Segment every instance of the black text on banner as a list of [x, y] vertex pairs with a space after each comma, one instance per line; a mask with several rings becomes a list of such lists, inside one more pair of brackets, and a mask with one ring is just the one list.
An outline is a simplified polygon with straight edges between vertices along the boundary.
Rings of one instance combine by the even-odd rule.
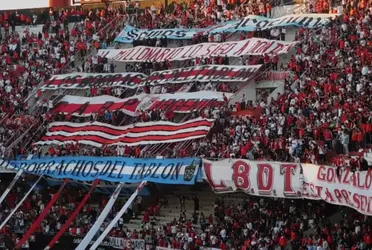
[[287, 42], [275, 41], [264, 39], [253, 38], [251, 39], [234, 42], [216, 43], [205, 43], [199, 44], [176, 48], [171, 48], [151, 47], [141, 46], [125, 49], [107, 49], [99, 50], [98, 54], [109, 59], [120, 62], [148, 62], [179, 61], [191, 59], [195, 58], [227, 56], [228, 57], [238, 57], [248, 55], [263, 55], [267, 54], [274, 55], [288, 53], [299, 42]]

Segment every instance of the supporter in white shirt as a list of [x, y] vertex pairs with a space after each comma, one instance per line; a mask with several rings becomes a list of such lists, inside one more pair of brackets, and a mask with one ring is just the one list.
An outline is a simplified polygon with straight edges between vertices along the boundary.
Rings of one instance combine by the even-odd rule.
[[223, 229], [220, 231], [220, 235], [223, 240], [226, 238], [226, 229]]
[[10, 93], [12, 90], [13, 89], [11, 85], [6, 85], [5, 88], [6, 93]]
[[273, 28], [272, 30], [271, 28], [270, 35], [272, 39], [278, 39], [280, 34], [280, 30], [277, 28]]
[[98, 56], [96, 55], [92, 57], [92, 63], [93, 65], [97, 65], [98, 63]]

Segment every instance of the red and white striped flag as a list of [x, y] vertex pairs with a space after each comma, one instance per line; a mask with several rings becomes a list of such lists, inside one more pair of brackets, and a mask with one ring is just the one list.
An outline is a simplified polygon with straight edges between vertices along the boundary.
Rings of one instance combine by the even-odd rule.
[[98, 122], [77, 123], [65, 122], [57, 122], [51, 123], [48, 131], [44, 137], [37, 144], [41, 145], [56, 144], [64, 144], [77, 142], [98, 147], [105, 145], [127, 145], [132, 146], [165, 143], [170, 143], [206, 137], [214, 121], [209, 119], [198, 118], [182, 123], [174, 123], [166, 121], [150, 122], [133, 124], [126, 126], [120, 126], [120, 127]]

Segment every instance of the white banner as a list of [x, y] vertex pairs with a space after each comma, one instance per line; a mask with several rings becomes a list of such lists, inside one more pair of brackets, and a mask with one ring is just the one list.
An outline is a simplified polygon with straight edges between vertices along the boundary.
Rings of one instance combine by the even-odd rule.
[[126, 239], [128, 240], [124, 240], [124, 247], [129, 248], [127, 249], [140, 250], [145, 250], [146, 247], [145, 242], [143, 239]]
[[371, 190], [372, 180], [372, 170], [368, 171], [363, 171], [351, 172], [349, 168], [340, 168], [338, 171], [336, 167], [314, 165], [312, 164], [302, 164], [304, 177], [303, 188], [303, 197], [305, 198], [317, 200], [323, 200], [329, 203], [339, 205], [351, 207], [363, 214], [371, 216], [372, 214], [372, 194]]
[[[126, 239], [119, 237], [107, 237], [109, 241], [111, 246], [118, 249], [124, 249], [141, 250], [145, 250], [146, 246], [145, 241], [142, 239]], [[91, 246], [90, 250], [94, 249]]]
[[250, 15], [242, 19], [223, 23], [211, 27], [207, 32], [215, 33], [238, 32], [247, 32], [259, 30], [265, 30], [279, 27], [292, 26], [310, 28], [317, 28], [321, 27], [330, 23], [331, 19], [335, 17], [340, 14], [311, 14], [307, 13], [305, 14], [296, 14], [283, 16], [275, 19], [261, 16]]
[[234, 57], [238, 57], [246, 55], [262, 55], [266, 54], [273, 55], [287, 53], [299, 42], [289, 42], [269, 40], [267, 39], [252, 38], [250, 39], [235, 42], [215, 43], [204, 43], [187, 46], [176, 48], [171, 48], [153, 47], [141, 46], [125, 49], [103, 49], [98, 51], [98, 55], [108, 58], [108, 59], [120, 62], [148, 62], [179, 61], [191, 59], [199, 57], [216, 57], [221, 56]]
[[226, 82], [245, 82], [249, 80], [252, 76], [256, 74], [262, 65], [237, 66], [221, 65], [199, 65], [201, 66], [196, 66], [184, 68], [166, 70], [162, 71], [155, 71], [142, 82], [142, 86], [146, 86], [150, 85], [153, 86], [157, 85], [175, 83], [200, 82], [219, 82], [217, 81]]
[[106, 218], [111, 210], [114, 204], [117, 199], [124, 184], [120, 183], [117, 187], [115, 191], [106, 205], [100, 215], [97, 219], [94, 224], [81, 242], [76, 249], [77, 250], [85, 250], [92, 240], [95, 235], [98, 231]]
[[[119, 220], [124, 214], [142, 189], [145, 185], [146, 185], [147, 181], [142, 181], [139, 185], [136, 190], [130, 197], [126, 202], [119, 212], [117, 213], [115, 217], [106, 228], [102, 233], [100, 236], [90, 248], [90, 250], [95, 250], [105, 238], [116, 224]], [[143, 244], [136, 244], [130, 246], [132, 247], [136, 247], [133, 249], [139, 249], [144, 250], [144, 241]], [[142, 247], [143, 248], [138, 248], [138, 246]]]
[[203, 178], [207, 180], [214, 192], [233, 192], [239, 190], [241, 190], [248, 194], [260, 196], [286, 198], [301, 198], [302, 182], [301, 168], [300, 164], [263, 161], [252, 161], [240, 159], [227, 159], [219, 161], [211, 161], [203, 159]]

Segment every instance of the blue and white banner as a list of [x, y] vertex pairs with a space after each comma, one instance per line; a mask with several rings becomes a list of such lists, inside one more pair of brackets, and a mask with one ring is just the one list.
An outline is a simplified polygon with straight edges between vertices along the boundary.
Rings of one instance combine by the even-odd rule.
[[0, 160], [0, 167], [21, 169], [28, 173], [39, 175], [44, 175], [56, 178], [69, 178], [74, 180], [87, 181], [92, 181], [97, 179], [114, 182], [122, 182], [137, 183], [145, 180], [157, 183], [172, 184], [186, 184], [190, 185], [194, 184], [196, 175], [199, 170], [200, 158], [160, 159], [143, 159], [119, 157], [85, 157], [79, 156], [77, 157], [65, 157], [45, 158], [29, 160], [11, 161]]
[[198, 33], [204, 34], [211, 33], [224, 33], [245, 32], [249, 32], [259, 30], [265, 30], [280, 27], [290, 26], [310, 28], [318, 28], [330, 23], [331, 19], [336, 17], [339, 14], [295, 14], [291, 15], [288, 15], [273, 19], [262, 16], [251, 15], [242, 19], [225, 22], [207, 28], [185, 29], [178, 28], [172, 29], [155, 29], [151, 30], [145, 29], [138, 29], [131, 26], [126, 26], [122, 32], [118, 36], [115, 40], [115, 42], [126, 43], [131, 43], [135, 40], [144, 38], [149, 39], [165, 38], [173, 40], [180, 39], [186, 40], [187, 39], [191, 39]]
[[116, 37], [115, 42], [126, 43], [133, 43], [134, 40], [147, 39], [156, 39], [165, 38], [174, 40], [181, 39], [185, 40], [187, 39], [191, 39], [198, 33], [207, 31], [209, 29], [184, 29], [180, 28], [170, 29], [155, 29], [151, 30], [145, 29], [138, 29], [131, 26], [126, 26], [120, 34]]
[[330, 23], [332, 18], [336, 18], [337, 14], [298, 14], [294, 15], [288, 15], [277, 18], [266, 18], [268, 17], [250, 15], [242, 19], [220, 24], [210, 28], [208, 32], [213, 33], [222, 33], [245, 32], [249, 32], [259, 30], [265, 30], [280, 27], [293, 26], [297, 27], [314, 28], [318, 28], [326, 25]]

